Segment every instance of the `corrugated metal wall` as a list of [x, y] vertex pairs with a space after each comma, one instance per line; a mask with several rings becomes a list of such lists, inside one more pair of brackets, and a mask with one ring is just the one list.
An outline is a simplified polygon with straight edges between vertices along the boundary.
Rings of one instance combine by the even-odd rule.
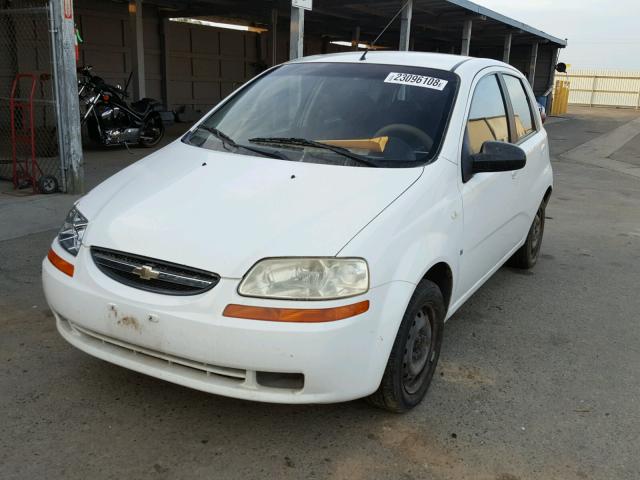
[[[91, 65], [94, 69], [94, 74], [104, 78], [108, 83], [125, 85], [132, 68], [134, 39], [132, 35], [127, 5], [108, 2], [99, 2], [88, 0], [76, 1], [76, 24], [85, 40], [80, 49], [80, 65]], [[159, 20], [154, 9], [146, 7], [143, 11], [144, 22], [143, 26], [144, 36], [146, 82], [147, 96], [155, 98], [161, 98], [162, 73], [161, 68], [161, 54], [159, 33]]]
[[[640, 71], [628, 71], [585, 69], [571, 70], [567, 77], [570, 83], [570, 89], [569, 104], [597, 106], [608, 106], [636, 108], [640, 108]], [[557, 79], [563, 79], [564, 75], [558, 74]]]

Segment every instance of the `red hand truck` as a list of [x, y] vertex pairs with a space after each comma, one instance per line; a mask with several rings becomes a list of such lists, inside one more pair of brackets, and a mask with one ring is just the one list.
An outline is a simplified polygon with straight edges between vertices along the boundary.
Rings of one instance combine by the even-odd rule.
[[[34, 109], [34, 99], [37, 83], [37, 75], [30, 73], [18, 73], [15, 77], [12, 85], [10, 101], [10, 118], [12, 149], [12, 177], [14, 189], [23, 188], [30, 185], [35, 193], [53, 193], [57, 188], [57, 182], [50, 189], [50, 176], [44, 176], [36, 158], [35, 126]], [[16, 97], [22, 79], [31, 80], [28, 89], [28, 97]], [[18, 145], [26, 145], [29, 149], [29, 154], [18, 159]]]

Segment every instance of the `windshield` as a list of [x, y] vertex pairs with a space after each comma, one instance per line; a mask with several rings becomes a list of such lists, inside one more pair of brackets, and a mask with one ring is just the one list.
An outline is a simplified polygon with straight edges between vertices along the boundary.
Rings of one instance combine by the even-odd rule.
[[344, 63], [300, 63], [284, 65], [265, 75], [235, 95], [218, 110], [210, 115], [185, 141], [206, 148], [223, 149], [246, 154], [245, 148], [250, 147], [256, 152], [269, 152], [268, 156], [300, 161], [365, 166], [404, 167], [425, 163], [432, 159], [439, 149], [457, 88], [457, 76], [449, 71], [406, 66]]

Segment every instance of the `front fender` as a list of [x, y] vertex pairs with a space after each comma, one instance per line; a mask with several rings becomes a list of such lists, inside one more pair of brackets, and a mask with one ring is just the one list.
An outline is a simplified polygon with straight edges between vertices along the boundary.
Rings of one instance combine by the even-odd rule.
[[462, 202], [457, 185], [458, 166], [441, 157], [435, 162], [426, 166], [422, 177], [401, 196], [384, 210], [337, 253], [342, 256], [359, 256], [365, 258], [369, 263], [372, 288], [394, 281], [402, 281], [416, 285], [432, 266], [440, 262], [445, 262], [452, 271], [453, 279], [452, 303], [456, 296], [456, 290], [460, 247], [463, 231]]

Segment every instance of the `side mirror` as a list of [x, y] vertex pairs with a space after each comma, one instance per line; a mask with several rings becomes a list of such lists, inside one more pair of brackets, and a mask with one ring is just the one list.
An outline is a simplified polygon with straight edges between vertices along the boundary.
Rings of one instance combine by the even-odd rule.
[[482, 146], [481, 152], [471, 156], [473, 173], [488, 172], [500, 172], [518, 170], [523, 168], [526, 163], [526, 153], [519, 147], [510, 143], [495, 141], [485, 141]]

